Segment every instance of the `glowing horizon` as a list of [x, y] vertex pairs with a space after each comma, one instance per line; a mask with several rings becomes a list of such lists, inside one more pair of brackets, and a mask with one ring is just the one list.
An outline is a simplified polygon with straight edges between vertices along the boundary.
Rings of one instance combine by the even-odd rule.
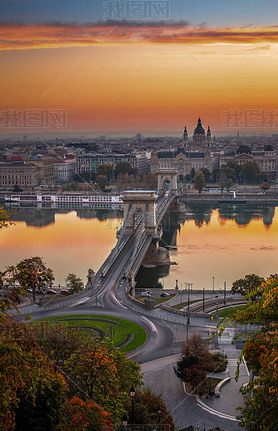
[[[67, 109], [67, 128], [59, 131], [114, 130], [182, 130], [185, 124], [192, 130], [200, 114], [206, 128], [209, 124], [212, 130], [234, 131], [240, 129], [248, 131], [248, 126], [235, 127], [231, 124], [225, 128], [224, 113], [230, 110], [253, 110], [268, 111], [275, 110], [277, 118], [273, 123], [255, 127], [257, 131], [273, 133], [278, 129], [278, 115], [276, 105], [276, 81], [278, 42], [278, 27], [216, 27], [169, 24], [163, 26], [126, 24], [116, 25], [71, 23], [25, 24], [0, 23], [1, 91], [0, 111], [30, 109]], [[6, 127], [0, 129], [4, 134], [17, 132], [28, 133], [44, 130]]]

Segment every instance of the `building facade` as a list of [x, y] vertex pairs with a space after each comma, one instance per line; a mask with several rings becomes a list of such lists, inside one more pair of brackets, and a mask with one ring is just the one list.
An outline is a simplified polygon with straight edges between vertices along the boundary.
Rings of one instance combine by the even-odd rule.
[[[78, 173], [91, 172], [96, 174], [98, 167], [105, 164], [110, 165], [114, 168], [118, 165], [116, 164], [128, 162], [133, 168], [137, 168], [140, 173], [148, 173], [148, 161], [146, 157], [142, 154], [130, 153], [123, 154], [109, 153], [104, 154], [87, 154], [79, 156], [76, 161], [76, 172]], [[142, 172], [139, 171], [142, 170]]]
[[72, 181], [74, 177], [75, 173], [75, 169], [76, 165], [75, 160], [71, 159], [67, 160], [58, 160], [54, 162], [54, 179], [56, 184], [68, 183]]
[[217, 159], [213, 158], [210, 150], [211, 136], [211, 132], [209, 126], [206, 134], [199, 117], [197, 126], [194, 130], [192, 140], [191, 142], [188, 138], [188, 134], [186, 126], [183, 133], [183, 146], [174, 151], [163, 151], [153, 152], [151, 156], [151, 172], [155, 174], [159, 169], [172, 168], [176, 169], [180, 178], [190, 174], [193, 167], [195, 171], [203, 169], [208, 169], [211, 173], [217, 166]]
[[194, 168], [195, 171], [202, 169], [208, 169], [211, 173], [213, 169], [213, 159], [209, 151], [187, 151], [183, 148], [180, 148], [176, 151], [164, 151], [152, 153], [151, 160], [151, 172], [155, 174], [159, 169], [171, 168], [176, 169], [180, 178], [186, 175], [190, 174], [191, 170]]
[[250, 147], [246, 145], [240, 145], [236, 151], [223, 152], [219, 157], [219, 167], [231, 160], [237, 162], [240, 166], [250, 161], [257, 163], [260, 169], [260, 172], [266, 174], [269, 180], [275, 180], [277, 177], [277, 172], [278, 168], [277, 161], [277, 153], [272, 145], [266, 145], [263, 150], [259, 151], [252, 151]]
[[39, 185], [53, 185], [54, 183], [54, 160], [56, 160], [52, 157], [41, 156], [28, 159], [28, 162], [32, 163], [32, 164], [37, 166], [38, 170], [39, 180]]
[[0, 163], [0, 187], [7, 190], [13, 189], [17, 186], [23, 189], [28, 188], [32, 188], [38, 186], [39, 181], [38, 168], [34, 164], [28, 163], [24, 164], [23, 162], [19, 163], [13, 162], [8, 163]]

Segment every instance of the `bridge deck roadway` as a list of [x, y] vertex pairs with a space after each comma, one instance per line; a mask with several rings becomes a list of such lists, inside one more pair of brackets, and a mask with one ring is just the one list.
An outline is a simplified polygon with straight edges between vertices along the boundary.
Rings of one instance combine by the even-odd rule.
[[[111, 287], [111, 283], [114, 285], [120, 282], [121, 279], [124, 275], [127, 268], [132, 272], [135, 277], [142, 263], [153, 238], [152, 234], [143, 231], [142, 237], [140, 240], [135, 256], [132, 255], [136, 244], [137, 235], [139, 235], [140, 230], [138, 225], [137, 229], [130, 237], [124, 246], [122, 250], [119, 251], [115, 259], [109, 264], [110, 258], [113, 258], [113, 249], [101, 268], [104, 268], [106, 264], [110, 267], [106, 271], [105, 277], [101, 280], [101, 269], [97, 272], [95, 285], [97, 285], [96, 292], [97, 294], [101, 294]], [[177, 196], [173, 194], [170, 194], [166, 197], [164, 193], [157, 199], [156, 214], [156, 222], [157, 226], [160, 224], [171, 203]], [[134, 259], [130, 268], [130, 259], [133, 257]], [[99, 280], [102, 283], [99, 285]]]

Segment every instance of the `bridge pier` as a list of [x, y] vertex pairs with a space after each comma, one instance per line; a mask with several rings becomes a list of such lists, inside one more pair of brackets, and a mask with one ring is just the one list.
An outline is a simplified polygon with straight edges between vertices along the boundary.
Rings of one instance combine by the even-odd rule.
[[169, 265], [170, 263], [170, 259], [169, 250], [163, 247], [159, 247], [159, 242], [157, 239], [153, 239], [153, 240], [145, 256], [143, 263], [145, 265], [151, 265], [160, 266]]
[[156, 217], [156, 196], [155, 191], [135, 190], [133, 191], [125, 191], [123, 196], [124, 208], [125, 230], [127, 234], [133, 233], [136, 228], [136, 225], [139, 219], [145, 216], [144, 224], [144, 228], [147, 233], [155, 235], [157, 234]]
[[160, 169], [157, 171], [158, 181], [158, 190], [157, 194], [159, 195], [159, 193], [164, 191], [164, 187], [165, 181], [168, 181], [170, 184], [169, 190], [174, 194], [179, 194], [178, 188], [177, 177], [177, 170], [169, 168], [167, 169]]

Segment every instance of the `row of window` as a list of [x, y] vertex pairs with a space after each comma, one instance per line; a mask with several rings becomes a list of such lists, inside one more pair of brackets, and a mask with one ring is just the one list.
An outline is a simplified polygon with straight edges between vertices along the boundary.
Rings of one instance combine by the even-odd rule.
[[0, 185], [1, 187], [11, 185], [15, 185], [24, 186], [33, 185], [35, 184], [31, 181], [22, 181], [24, 182], [20, 181], [21, 182], [15, 181], [2, 181], [2, 183], [0, 179]]
[[32, 178], [32, 175], [28, 174], [30, 175], [20, 175], [22, 176], [16, 175], [0, 175], [0, 181], [7, 180], [16, 180], [20, 181], [25, 180]]

